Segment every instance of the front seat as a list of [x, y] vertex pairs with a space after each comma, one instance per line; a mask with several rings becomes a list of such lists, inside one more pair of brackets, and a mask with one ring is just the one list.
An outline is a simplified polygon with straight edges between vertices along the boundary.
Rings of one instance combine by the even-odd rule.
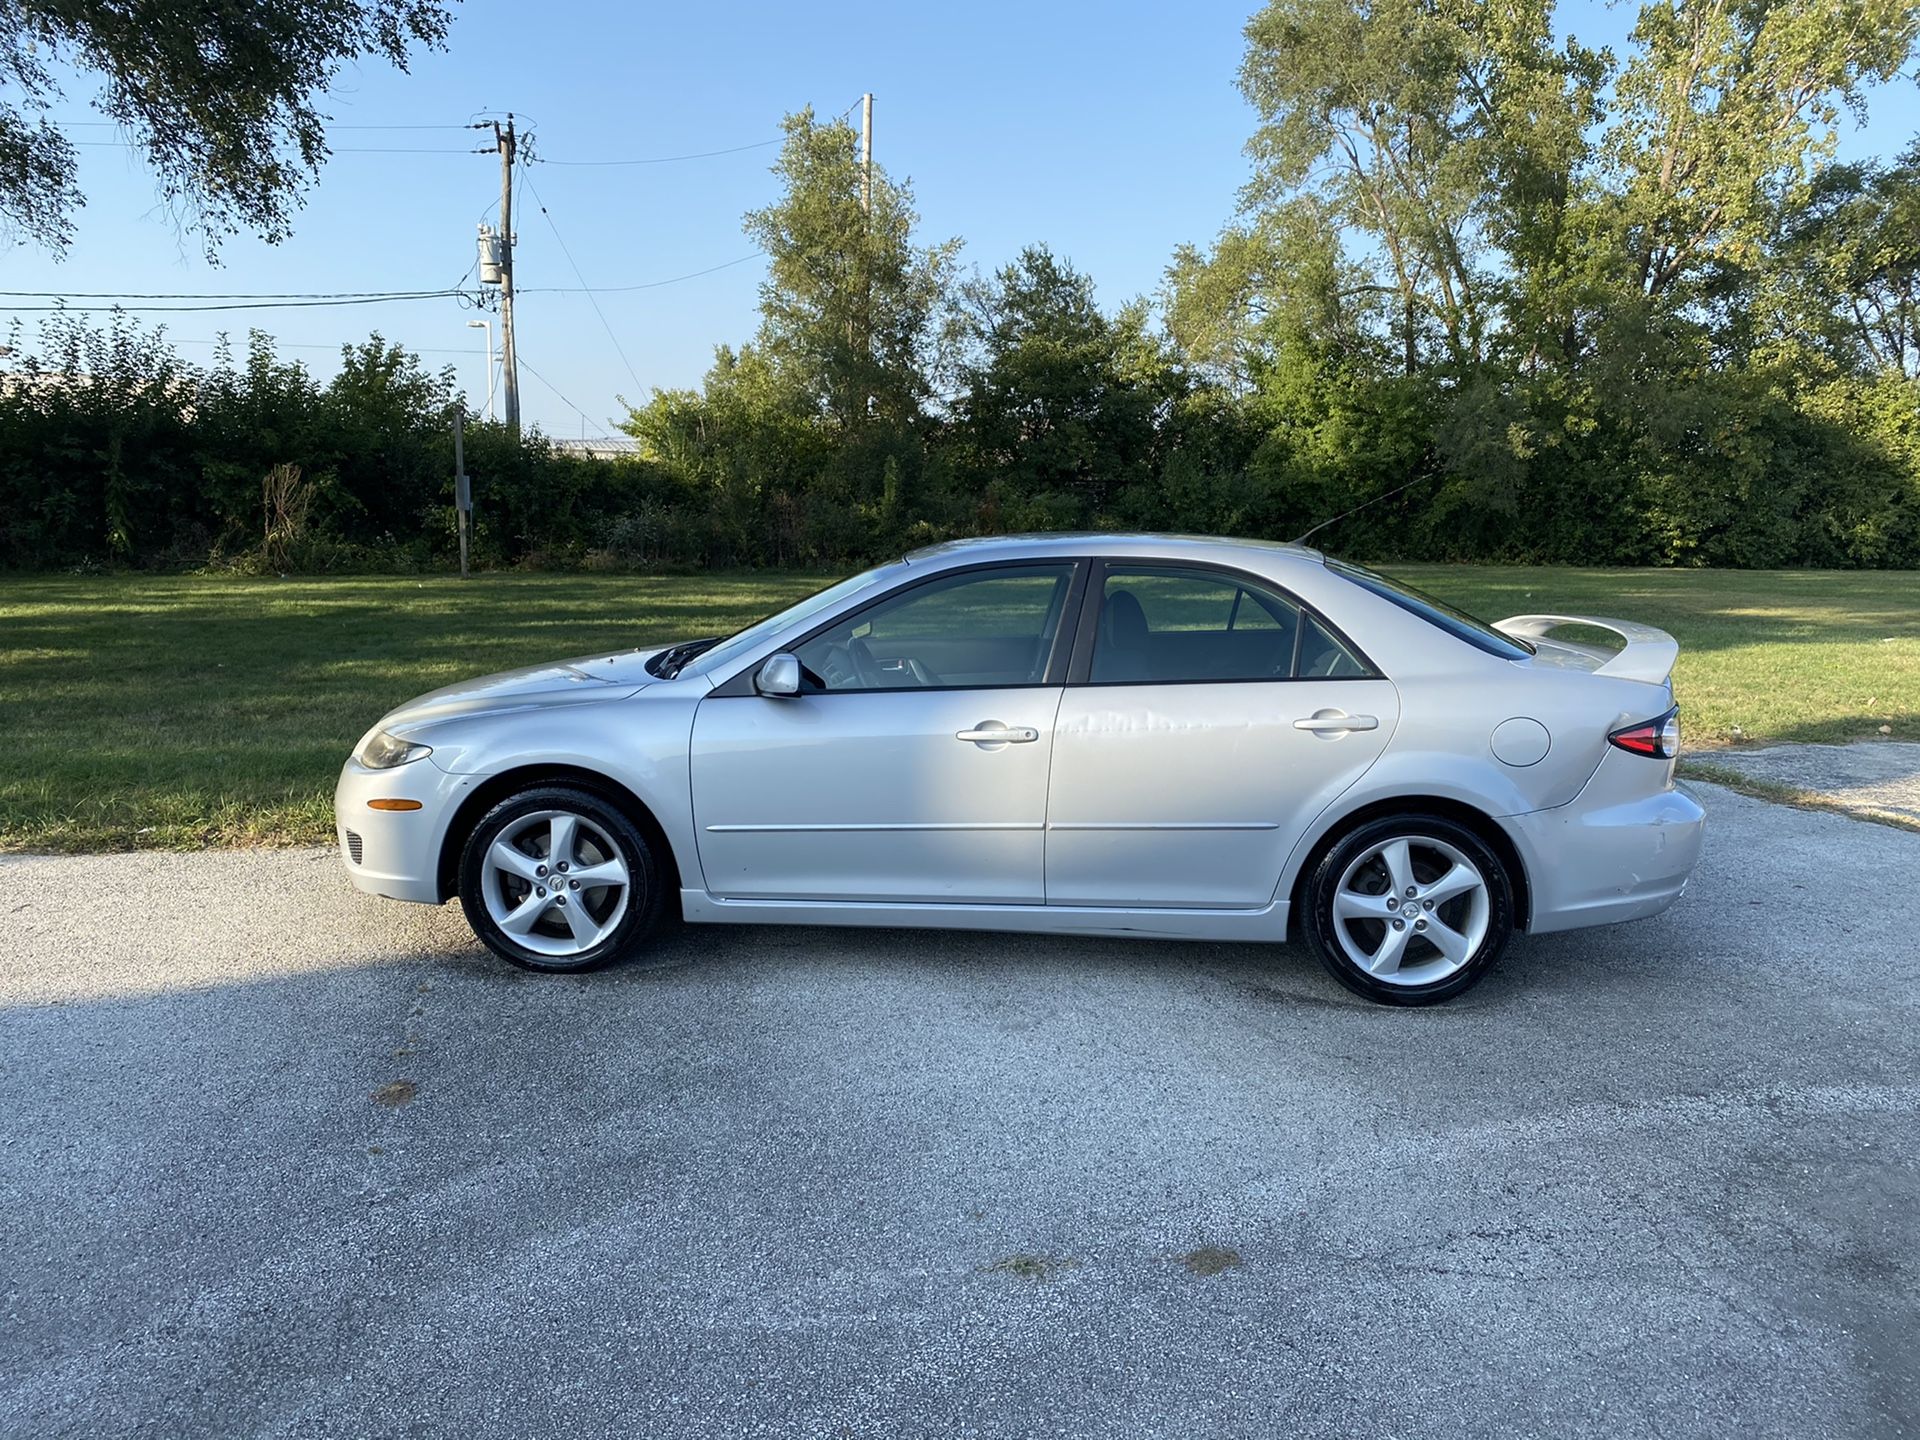
[[1107, 595], [1102, 606], [1091, 677], [1096, 682], [1130, 681], [1145, 678], [1149, 673], [1150, 632], [1143, 607], [1132, 591], [1121, 589]]

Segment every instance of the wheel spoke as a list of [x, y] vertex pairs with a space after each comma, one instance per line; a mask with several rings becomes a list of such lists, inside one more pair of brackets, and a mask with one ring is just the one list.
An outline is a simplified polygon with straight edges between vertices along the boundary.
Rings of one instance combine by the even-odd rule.
[[575, 939], [584, 948], [592, 944], [598, 937], [600, 928], [582, 904], [576, 900], [562, 908], [562, 913]]
[[1455, 863], [1449, 871], [1427, 889], [1422, 898], [1429, 899], [1437, 906], [1479, 888], [1483, 882], [1481, 876], [1471, 866]]
[[550, 906], [552, 897], [530, 894], [521, 904], [498, 922], [502, 930], [515, 935], [526, 935], [540, 917]]
[[1403, 838], [1391, 842], [1382, 849], [1379, 856], [1388, 870], [1394, 895], [1404, 897], [1414, 884], [1409, 842]]
[[548, 866], [556, 866], [561, 862], [570, 862], [574, 859], [577, 838], [578, 820], [576, 816], [564, 813], [553, 816], [549, 828], [549, 847], [547, 859]]
[[1373, 975], [1392, 975], [1399, 970], [1410, 932], [1405, 929], [1395, 929], [1390, 926], [1384, 931], [1380, 945], [1368, 961], [1367, 968]]
[[1471, 947], [1466, 936], [1430, 915], [1424, 935], [1438, 948], [1448, 961], [1457, 966], [1465, 963], [1471, 953]]
[[495, 841], [488, 851], [488, 862], [497, 869], [532, 882], [538, 880], [537, 869], [540, 861], [511, 845], [503, 838]]
[[1395, 917], [1397, 910], [1389, 910], [1387, 903], [1389, 897], [1385, 895], [1370, 895], [1351, 890], [1343, 890], [1337, 893], [1334, 903], [1334, 914], [1337, 920], [1375, 920], [1386, 922]]
[[623, 886], [629, 883], [629, 875], [626, 865], [616, 856], [594, 865], [587, 866], [573, 870], [567, 878], [578, 882], [582, 889], [609, 886]]

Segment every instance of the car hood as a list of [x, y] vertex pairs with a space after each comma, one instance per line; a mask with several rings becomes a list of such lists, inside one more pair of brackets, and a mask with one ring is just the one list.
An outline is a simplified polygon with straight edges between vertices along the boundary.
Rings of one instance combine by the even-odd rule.
[[385, 715], [376, 728], [406, 734], [445, 720], [481, 714], [612, 700], [635, 693], [653, 680], [644, 665], [662, 646], [610, 654], [602, 653], [499, 672], [462, 681], [417, 697]]

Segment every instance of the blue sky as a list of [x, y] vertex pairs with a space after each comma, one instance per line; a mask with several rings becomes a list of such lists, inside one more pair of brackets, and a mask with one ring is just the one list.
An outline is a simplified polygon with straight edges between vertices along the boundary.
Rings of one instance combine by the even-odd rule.
[[[579, 286], [555, 230], [591, 287], [661, 281], [751, 255], [739, 219], [774, 194], [771, 146], [686, 163], [603, 167], [557, 163], [680, 155], [772, 140], [782, 114], [808, 103], [828, 115], [876, 93], [876, 159], [914, 184], [926, 239], [964, 236], [963, 263], [991, 268], [1041, 240], [1094, 276], [1108, 305], [1154, 289], [1176, 244], [1209, 239], [1232, 212], [1253, 117], [1233, 86], [1250, 0], [1188, 0], [1175, 4], [980, 0], [968, 6], [728, 4], [682, 7], [602, 3], [538, 7], [472, 0], [458, 6], [447, 50], [418, 57], [409, 76], [376, 66], [343, 75], [330, 105], [335, 153], [285, 244], [233, 237], [214, 269], [157, 205], [151, 177], [133, 153], [103, 142], [82, 149], [81, 185], [90, 200], [63, 262], [23, 244], [7, 255], [8, 290], [326, 292], [448, 287], [473, 260], [475, 225], [498, 201], [498, 161], [466, 151], [483, 137], [466, 129], [361, 129], [365, 126], [459, 126], [481, 112], [515, 111], [533, 129], [539, 155], [518, 195], [519, 286]], [[527, 295], [518, 304], [524, 414], [556, 435], [605, 434], [622, 413], [617, 397], [698, 383], [716, 343], [750, 338], [762, 265], [756, 259], [681, 283], [599, 298], [627, 356], [624, 363], [584, 294]], [[338, 344], [380, 332], [455, 370], [476, 401], [483, 390], [480, 333], [454, 300], [361, 307], [178, 315], [164, 318], [185, 355], [204, 360], [218, 331], [262, 327], [318, 373], [329, 373]], [[1871, 128], [1844, 136], [1845, 153], [1888, 153], [1920, 128], [1920, 106], [1909, 83], [1877, 96]], [[1590, 43], [1621, 43], [1631, 7], [1562, 5], [1559, 21]], [[77, 86], [61, 114], [91, 119]], [[110, 127], [74, 129], [85, 141], [112, 142]]]

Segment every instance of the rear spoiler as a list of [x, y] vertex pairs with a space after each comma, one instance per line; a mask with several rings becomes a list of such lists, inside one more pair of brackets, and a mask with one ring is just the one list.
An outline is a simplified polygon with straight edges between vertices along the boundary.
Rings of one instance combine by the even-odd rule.
[[1494, 628], [1518, 638], [1538, 641], [1560, 626], [1575, 625], [1594, 627], [1614, 632], [1624, 640], [1624, 649], [1611, 654], [1598, 647], [1581, 646], [1569, 641], [1554, 642], [1584, 650], [1600, 661], [1596, 673], [1658, 684], [1667, 684], [1679, 652], [1678, 644], [1668, 632], [1635, 622], [1591, 616], [1551, 614], [1534, 614], [1512, 617], [1498, 622]]

